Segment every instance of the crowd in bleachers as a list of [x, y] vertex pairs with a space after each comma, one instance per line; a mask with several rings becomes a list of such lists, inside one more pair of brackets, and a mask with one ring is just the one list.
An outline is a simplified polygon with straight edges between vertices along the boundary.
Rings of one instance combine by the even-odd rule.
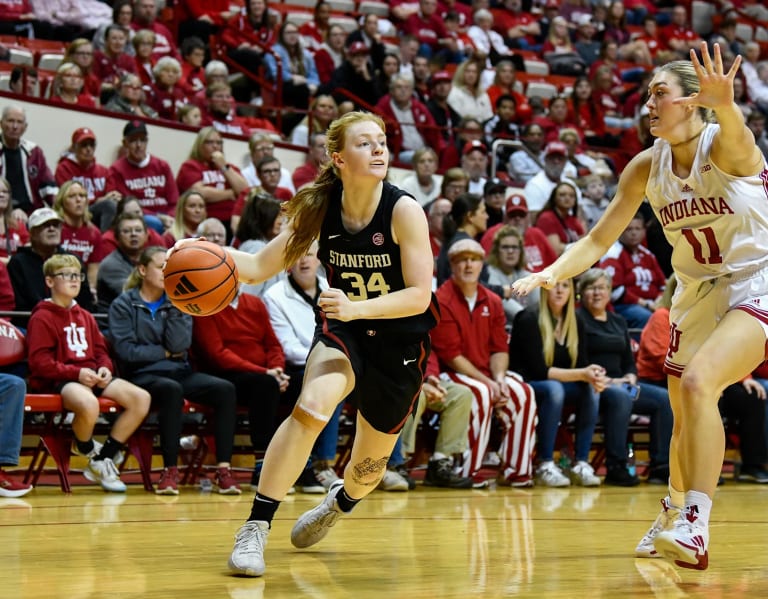
[[[10, 94], [111, 113], [124, 135], [119, 158], [109, 165], [96, 162], [94, 130], [74, 124], [70, 148], [55, 164], [26, 133], [26, 112], [9, 98], [0, 118], [0, 310], [22, 312], [13, 322], [29, 332], [29, 347], [40, 347], [28, 314], [52, 302], [103, 315], [112, 357], [74, 354], [51, 352], [50, 361], [74, 361], [96, 374], [29, 379], [39, 391], [61, 392], [71, 382], [79, 388], [64, 406], [76, 413], [73, 451], [90, 459], [87, 472], [109, 490], [122, 490], [117, 467], [127, 438], [149, 408], [131, 383], [151, 394], [151, 409], [159, 413], [164, 468], [157, 492], [178, 493], [178, 442], [183, 398], [212, 406], [216, 440], [216, 484], [222, 493], [240, 492], [229, 468], [237, 403], [247, 405], [254, 449], [264, 448], [277, 424], [279, 405], [297, 398], [303, 363], [287, 348], [286, 305], [312, 307], [324, 282], [315, 264], [298, 263], [293, 271], [257, 285], [244, 286], [232, 306], [210, 321], [182, 316], [163, 296], [160, 251], [182, 238], [199, 235], [255, 253], [281, 230], [281, 204], [314, 178], [326, 162], [325, 131], [332, 119], [354, 108], [375, 111], [386, 120], [392, 162], [413, 172], [398, 182], [424, 206], [429, 221], [438, 296], [450, 311], [466, 264], [483, 252], [477, 281], [501, 324], [481, 339], [461, 325], [485, 304], [473, 303], [469, 313], [437, 325], [434, 362], [418, 408], [444, 412], [451, 423], [432, 456], [426, 481], [441, 486], [479, 485], [483, 460], [500, 461], [499, 484], [600, 484], [587, 460], [598, 412], [602, 413], [607, 447], [607, 483], [637, 485], [626, 451], [626, 430], [638, 413], [651, 417], [650, 480], [665, 482], [671, 421], [661, 374], [636, 367], [632, 350], [638, 342], [643, 356], [646, 325], [658, 313], [671, 269], [668, 250], [651, 210], [642, 211], [599, 265], [594, 282], [572, 281], [561, 290], [527, 298], [513, 297], [510, 285], [526, 273], [543, 269], [592, 227], [606, 207], [626, 160], [653, 143], [643, 103], [648, 76], [656, 64], [688, 56], [702, 38], [722, 43], [726, 63], [743, 54], [736, 98], [761, 149], [768, 157], [768, 14], [758, 1], [710, 2], [719, 12], [701, 26], [702, 2], [556, 0], [340, 2], [245, 2], [182, 0], [160, 11], [155, 0], [65, 3], [52, 0], [0, 1], [0, 60], [6, 60]], [[125, 418], [103, 447], [89, 439], [94, 400], [116, 372], [124, 377]], [[198, 133], [177, 173], [148, 147], [153, 120], [180, 122]], [[767, 483], [765, 428], [742, 429], [742, 477]], [[577, 402], [575, 462], [565, 470], [554, 462], [554, 436], [565, 402]], [[326, 489], [333, 480], [334, 430], [330, 430], [297, 485], [304, 489]], [[729, 419], [764, 418], [762, 375], [758, 372], [729, 403], [748, 406]], [[275, 154], [275, 141], [307, 149], [306, 163], [291, 174]], [[399, 444], [381, 486], [392, 491], [409, 487]], [[225, 135], [249, 139], [249, 165], [242, 169], [225, 155]], [[509, 395], [502, 396], [489, 376], [501, 354], [510, 355]], [[530, 345], [529, 331], [542, 334], [542, 356], [519, 356]], [[493, 414], [505, 432], [500, 443], [488, 449]], [[0, 493], [25, 492], [16, 481], [7, 482], [0, 469]], [[455, 427], [455, 414], [473, 414], [465, 428]], [[183, 336], [158, 329], [157, 315]], [[548, 378], [541, 365], [570, 373]], [[60, 254], [76, 256], [76, 262], [49, 262]], [[403, 448], [413, 452], [413, 431], [408, 430]], [[73, 298], [56, 302], [58, 286]], [[538, 446], [530, 440], [538, 414]], [[13, 466], [13, 449], [0, 453]], [[236, 338], [249, 329], [252, 339]]]

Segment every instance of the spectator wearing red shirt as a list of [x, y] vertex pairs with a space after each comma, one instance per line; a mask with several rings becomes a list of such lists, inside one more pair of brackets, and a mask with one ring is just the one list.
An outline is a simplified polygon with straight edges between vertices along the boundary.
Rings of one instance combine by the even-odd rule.
[[73, 132], [70, 148], [60, 159], [55, 172], [56, 183], [60, 186], [71, 180], [78, 181], [86, 190], [90, 212], [95, 224], [104, 232], [111, 224], [115, 214], [115, 202], [121, 197], [117, 191], [107, 192], [106, 185], [108, 174], [108, 168], [98, 163], [95, 157], [96, 137], [94, 132], [88, 128], [79, 128]]
[[134, 49], [135, 70], [141, 81], [143, 87], [148, 93], [151, 89], [155, 82], [155, 76], [153, 70], [154, 65], [157, 59], [153, 52], [155, 41], [155, 35], [153, 31], [146, 29], [142, 29], [135, 33], [130, 43]]
[[94, 63], [94, 49], [91, 41], [84, 38], [77, 38], [66, 49], [62, 62], [71, 62], [77, 64], [81, 69], [84, 79], [84, 90], [96, 98], [100, 98], [101, 80], [93, 73]]
[[456, 14], [458, 26], [461, 31], [465, 31], [472, 23], [472, 8], [467, 4], [458, 0], [440, 0], [438, 4], [438, 15], [445, 21], [448, 14], [452, 12]]
[[125, 155], [114, 162], [109, 169], [106, 188], [107, 192], [116, 191], [123, 197], [132, 196], [137, 198], [144, 214], [147, 225], [161, 233], [172, 224], [172, 220], [179, 193], [170, 166], [166, 161], [148, 153], [148, 134], [146, 126], [142, 121], [135, 120], [127, 123], [123, 130], [123, 145]]
[[438, 359], [440, 368], [452, 381], [470, 387], [474, 396], [469, 436], [469, 457], [463, 465], [463, 476], [475, 476], [480, 470], [490, 437], [491, 418], [495, 414], [503, 429], [501, 446], [498, 453], [501, 460], [499, 479], [500, 484], [529, 487], [532, 483], [532, 463], [536, 420], [536, 404], [533, 391], [516, 373], [508, 370], [508, 338], [505, 327], [506, 319], [501, 299], [479, 283], [485, 253], [480, 244], [471, 239], [463, 239], [454, 243], [448, 252], [452, 275], [436, 292], [442, 318], [431, 334], [432, 348]]
[[269, 48], [276, 42], [276, 21], [275, 16], [267, 7], [266, 0], [246, 0], [244, 11], [227, 21], [222, 32], [222, 40], [226, 47], [228, 56], [240, 65], [249, 70], [255, 72], [262, 61], [265, 49]]
[[336, 68], [340, 67], [344, 59], [344, 45], [347, 34], [345, 30], [338, 24], [329, 26], [327, 38], [316, 50], [314, 57], [319, 79], [321, 84], [326, 84], [330, 82], [333, 72]]
[[227, 161], [223, 153], [223, 141], [221, 135], [214, 127], [208, 126], [200, 130], [191, 149], [189, 157], [181, 166], [176, 179], [179, 191], [183, 193], [190, 188], [200, 192], [206, 200], [208, 216], [217, 218], [229, 228], [235, 199], [249, 186], [237, 167]]
[[630, 328], [643, 328], [648, 321], [665, 288], [666, 278], [656, 258], [651, 251], [642, 245], [646, 234], [645, 220], [639, 212], [631, 221], [618, 240], [610, 249], [600, 262], [600, 267], [608, 271], [612, 278], [613, 288], [611, 299], [616, 312], [623, 316]]
[[91, 223], [88, 208], [87, 194], [85, 189], [78, 181], [69, 181], [62, 185], [53, 204], [53, 208], [63, 221], [60, 246], [63, 251], [73, 254], [79, 258], [86, 268], [87, 281], [95, 299], [96, 293], [97, 276], [99, 264], [103, 257], [99, 252], [101, 234], [98, 228]]
[[557, 255], [562, 254], [569, 244], [573, 243], [585, 235], [585, 228], [578, 214], [577, 191], [573, 183], [561, 181], [555, 185], [546, 204], [540, 212], [536, 220], [536, 225], [546, 236]]
[[486, 253], [490, 253], [495, 235], [503, 226], [514, 226], [523, 237], [523, 248], [526, 260], [526, 270], [533, 272], [539, 272], [556, 261], [557, 256], [546, 236], [539, 228], [530, 225], [527, 203], [523, 195], [514, 193], [506, 199], [504, 219], [501, 223], [489, 228], [483, 235], [480, 242]]
[[112, 89], [117, 87], [121, 77], [127, 73], [136, 73], [135, 59], [124, 51], [128, 33], [119, 25], [113, 24], [107, 27], [105, 34], [105, 45], [104, 50], [95, 50], [93, 58], [93, 75], [100, 81], [102, 85]]
[[55, 75], [51, 92], [50, 97], [51, 102], [68, 105], [95, 108], [97, 104], [96, 99], [86, 91], [84, 89], [84, 81], [80, 67], [73, 63], [62, 63], [58, 68]]
[[310, 135], [309, 146], [305, 163], [294, 171], [292, 179], [295, 187], [298, 190], [303, 186], [314, 181], [318, 176], [321, 167], [330, 161], [326, 148], [327, 135], [322, 132], [315, 132]]
[[178, 59], [178, 54], [174, 37], [168, 28], [164, 24], [157, 22], [157, 8], [155, 0], [135, 0], [134, 5], [134, 12], [131, 27], [134, 31], [138, 31], [142, 29], [149, 29], [155, 33], [155, 45], [153, 51], [154, 56], [158, 59], [163, 56], [172, 56]]
[[[658, 54], [669, 52], [669, 49], [663, 37], [655, 16], [648, 14], [643, 18], [643, 32], [638, 35], [636, 39], [645, 43], [653, 59], [657, 60]], [[660, 62], [667, 62], [666, 59]]]
[[390, 93], [381, 98], [376, 105], [376, 112], [382, 116], [388, 125], [388, 142], [390, 146], [392, 156], [402, 163], [410, 163], [415, 151], [425, 146], [430, 147], [439, 155], [442, 151], [444, 142], [433, 118], [427, 107], [413, 96], [413, 80], [403, 75], [396, 75], [391, 79], [390, 88]]
[[401, 28], [402, 32], [416, 37], [420, 45], [420, 54], [429, 57], [439, 53], [447, 57], [456, 52], [458, 48], [455, 41], [449, 34], [441, 18], [437, 13], [437, 0], [419, 0], [419, 10], [406, 18]]
[[185, 38], [181, 45], [182, 63], [181, 62], [182, 74], [180, 84], [185, 93], [190, 96], [201, 91], [204, 91], [206, 87], [206, 79], [204, 67], [205, 54], [206, 46], [200, 38], [194, 36]]
[[148, 100], [158, 114], [159, 118], [171, 120], [176, 120], [176, 112], [182, 106], [186, 105], [189, 101], [185, 92], [180, 83], [182, 72], [180, 62], [171, 56], [164, 56], [158, 60], [153, 69], [155, 83], [152, 87]]
[[541, 29], [537, 19], [529, 12], [523, 10], [522, 0], [505, 0], [501, 6], [491, 9], [494, 18], [493, 23], [494, 30], [503, 36], [508, 45], [526, 49], [536, 45], [536, 40], [541, 34]]
[[689, 52], [692, 48], [697, 51], [702, 40], [699, 35], [688, 26], [688, 15], [685, 6], [678, 5], [673, 8], [671, 18], [671, 23], [662, 29], [661, 37], [668, 48], [677, 54], [678, 58], [685, 59], [689, 59]]
[[238, 11], [232, 9], [233, 3], [228, 0], [179, 0], [173, 4], [175, 20], [179, 23], [179, 40], [181, 44], [183, 53], [184, 42], [193, 36], [203, 40], [209, 39], [212, 34], [219, 32], [224, 24], [231, 18], [237, 15]]
[[222, 82], [214, 82], [209, 84], [206, 90], [207, 107], [203, 114], [203, 125], [212, 126], [218, 131], [242, 136], [249, 136], [251, 132], [244, 119], [235, 114], [230, 84]]
[[315, 5], [313, 19], [304, 23], [299, 26], [299, 32], [302, 37], [304, 47], [314, 54], [321, 46], [328, 36], [330, 30], [329, 23], [329, 19], [331, 15], [331, 7], [328, 2], [321, 0]]

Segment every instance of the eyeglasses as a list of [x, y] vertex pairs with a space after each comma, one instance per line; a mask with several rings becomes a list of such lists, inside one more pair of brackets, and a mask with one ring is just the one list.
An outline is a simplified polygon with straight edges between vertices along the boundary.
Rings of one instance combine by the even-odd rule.
[[521, 249], [519, 245], [501, 245], [500, 244], [499, 249], [503, 251], [517, 251]]
[[271, 146], [260, 146], [254, 147], [255, 151], [262, 152], [270, 152], [274, 150], [276, 146], [272, 145], [269, 145]]
[[138, 235], [144, 233], [144, 229], [142, 228], [137, 227], [135, 228], [121, 228], [119, 231], [120, 234], [128, 235], [130, 234], [134, 234]]
[[144, 137], [139, 137], [135, 138], [132, 138], [127, 140], [128, 145], [129, 144], [144, 144], [148, 143], [148, 138]]
[[91, 56], [95, 53], [92, 52], [84, 51], [77, 51], [73, 52], [73, 55], [78, 56]]
[[587, 292], [592, 293], [599, 292], [601, 293], [610, 291], [610, 287], [606, 285], [592, 285], [594, 286], [589, 286], [584, 289], [585, 294]]
[[223, 145], [223, 140], [209, 139], [204, 141], [205, 146], [206, 145]]
[[266, 175], [273, 174], [278, 174], [282, 171], [278, 168], [274, 169], [263, 169], [260, 174], [268, 174]]
[[52, 277], [59, 277], [63, 280], [72, 282], [77, 281], [84, 281], [86, 277], [85, 273], [79, 272], [74, 273], [55, 273]]
[[226, 234], [222, 233], [213, 232], [209, 233], [205, 232], [201, 235], [209, 239], [226, 239]]

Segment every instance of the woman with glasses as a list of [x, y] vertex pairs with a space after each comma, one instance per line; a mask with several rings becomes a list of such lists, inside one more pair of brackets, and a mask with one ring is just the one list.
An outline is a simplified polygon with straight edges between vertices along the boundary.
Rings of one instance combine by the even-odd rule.
[[81, 70], [79, 66], [73, 63], [62, 63], [57, 70], [53, 81], [53, 85], [50, 98], [51, 102], [69, 105], [81, 106], [94, 108], [98, 105], [96, 99], [86, 91], [84, 91], [84, 82]]
[[94, 55], [94, 48], [91, 42], [84, 38], [77, 38], [68, 45], [62, 60], [63, 63], [73, 63], [80, 67], [84, 82], [83, 90], [95, 98], [100, 98], [101, 85], [101, 81], [98, 76], [93, 73]]
[[145, 102], [143, 89], [139, 76], [132, 73], [126, 73], [121, 76], [117, 88], [117, 94], [111, 98], [104, 108], [109, 111], [124, 113], [151, 118], [158, 118], [158, 113]]
[[240, 194], [248, 188], [248, 183], [236, 166], [228, 162], [223, 152], [223, 140], [220, 133], [212, 125], [203, 128], [198, 132], [187, 160], [181, 165], [176, 178], [177, 184], [180, 194], [192, 188], [205, 198], [207, 215], [221, 220], [230, 232], [230, 222], [235, 201]]
[[[506, 225], [501, 227], [494, 236], [490, 252], [487, 259], [488, 285], [509, 286], [517, 280], [531, 273], [526, 268], [526, 258], [523, 246], [523, 239], [517, 227]], [[514, 296], [502, 300], [508, 326], [511, 327], [516, 314], [528, 306], [538, 305], [539, 297], [538, 290], [534, 290], [530, 295], [524, 297]]]

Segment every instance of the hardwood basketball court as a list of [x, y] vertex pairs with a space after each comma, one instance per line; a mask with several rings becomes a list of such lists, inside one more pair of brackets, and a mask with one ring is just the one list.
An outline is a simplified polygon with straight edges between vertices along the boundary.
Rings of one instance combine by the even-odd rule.
[[288, 537], [295, 519], [323, 496], [298, 494], [287, 498], [279, 511], [269, 539], [266, 575], [260, 579], [230, 577], [225, 567], [235, 532], [249, 512], [253, 495], [245, 484], [242, 496], [222, 496], [183, 486], [179, 497], [155, 496], [132, 484], [126, 495], [106, 494], [96, 487], [76, 486], [70, 496], [53, 486], [41, 486], [23, 499], [0, 499], [0, 558], [4, 572], [0, 597], [33, 599], [122, 597], [175, 598], [346, 598], [547, 597], [579, 598], [620, 597], [768, 597], [768, 487], [729, 482], [717, 491], [711, 529], [710, 568], [705, 573], [678, 569], [663, 560], [634, 559], [632, 550], [657, 513], [664, 487], [645, 485], [635, 488], [500, 489], [455, 491], [421, 487], [408, 493], [373, 492], [321, 542], [309, 550], [295, 550]]

